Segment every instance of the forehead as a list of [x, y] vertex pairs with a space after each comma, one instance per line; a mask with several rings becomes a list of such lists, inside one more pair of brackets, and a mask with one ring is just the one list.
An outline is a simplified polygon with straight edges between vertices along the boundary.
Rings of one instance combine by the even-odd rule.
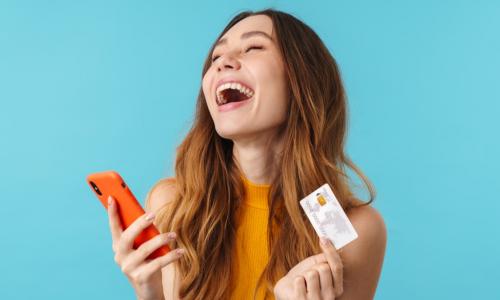
[[235, 40], [239, 39], [242, 34], [246, 32], [253, 31], [261, 31], [265, 33], [274, 38], [273, 26], [271, 18], [265, 15], [256, 15], [250, 16], [245, 18], [237, 23], [232, 27], [221, 37], [219, 41], [226, 40]]

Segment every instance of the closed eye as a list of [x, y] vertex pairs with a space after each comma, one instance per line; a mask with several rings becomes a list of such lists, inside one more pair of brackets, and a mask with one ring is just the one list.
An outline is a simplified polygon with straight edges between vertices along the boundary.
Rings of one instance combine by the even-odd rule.
[[252, 49], [264, 49], [262, 48], [264, 47], [260, 46], [252, 45], [254, 46], [250, 46], [244, 51], [247, 52]]
[[[246, 50], [245, 48], [245, 53], [253, 49], [257, 49], [259, 50], [264, 48], [262, 46], [252, 45], [254, 46], [249, 46]], [[214, 61], [220, 57], [220, 56], [217, 55], [213, 57], [211, 61], [213, 62], [211, 63], [216, 62]]]

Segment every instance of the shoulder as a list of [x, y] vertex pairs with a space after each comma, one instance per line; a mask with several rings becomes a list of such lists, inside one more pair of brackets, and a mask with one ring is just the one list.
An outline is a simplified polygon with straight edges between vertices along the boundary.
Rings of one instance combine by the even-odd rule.
[[353, 225], [358, 233], [358, 237], [360, 241], [365, 243], [369, 242], [370, 244], [376, 242], [380, 243], [383, 242], [385, 243], [386, 237], [386, 229], [385, 222], [381, 214], [373, 207], [369, 205], [365, 205], [359, 207], [353, 208], [348, 211], [347, 215]]
[[[161, 209], [175, 200], [176, 187], [176, 180], [173, 176], [168, 178], [163, 178], [157, 181], [150, 189], [146, 197], [145, 204], [146, 213], [151, 211], [158, 213]], [[162, 285], [165, 299], [179, 299], [178, 294], [179, 287], [178, 286], [178, 273], [176, 269], [176, 263], [172, 263], [165, 266], [161, 269], [162, 277]], [[153, 223], [158, 227], [158, 219]]]
[[171, 203], [175, 199], [176, 185], [176, 181], [174, 177], [167, 178], [163, 178], [157, 181], [150, 189], [146, 197], [145, 204], [145, 209], [147, 213], [151, 211], [156, 212], [160, 209], [167, 204]]
[[347, 215], [353, 226], [358, 234], [358, 238], [343, 249], [344, 255], [346, 259], [353, 263], [357, 261], [366, 259], [366, 255], [370, 254], [370, 256], [383, 254], [385, 252], [385, 248], [387, 236], [385, 222], [382, 216], [374, 207], [367, 205], [350, 209], [347, 213]]
[[385, 254], [387, 236], [385, 223], [381, 214], [372, 206], [366, 205], [350, 209], [347, 214], [359, 237], [339, 251], [345, 271], [344, 293], [340, 299], [360, 299], [371, 298], [374, 296], [381, 271]]

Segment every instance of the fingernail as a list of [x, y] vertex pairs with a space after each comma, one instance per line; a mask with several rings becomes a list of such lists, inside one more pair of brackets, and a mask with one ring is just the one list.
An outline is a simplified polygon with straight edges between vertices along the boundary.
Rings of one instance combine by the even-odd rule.
[[149, 213], [146, 217], [146, 220], [149, 221], [151, 221], [154, 217], [155, 216], [153, 212]]
[[321, 244], [327, 246], [325, 245], [329, 245], [330, 244], [330, 240], [329, 239], [325, 237], [321, 237], [320, 240]]
[[176, 236], [175, 232], [171, 232], [167, 234], [167, 237], [170, 238], [175, 238]]
[[176, 252], [176, 254], [180, 256], [184, 254], [185, 253], [185, 249], [177, 249]]

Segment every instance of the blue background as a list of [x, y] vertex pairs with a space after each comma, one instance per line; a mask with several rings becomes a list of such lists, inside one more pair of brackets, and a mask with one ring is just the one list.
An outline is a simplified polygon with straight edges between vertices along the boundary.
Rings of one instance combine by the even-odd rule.
[[85, 183], [85, 175], [95, 171], [114, 169], [122, 174], [142, 203], [149, 188], [162, 176], [172, 176], [175, 150], [189, 128], [200, 83], [202, 62], [212, 42], [230, 19], [240, 10], [272, 7], [292, 13], [310, 25], [326, 43], [339, 64], [348, 94], [350, 109], [348, 152], [379, 190], [375, 205], [385, 218], [388, 230], [388, 247], [376, 299], [500, 299], [498, 284], [500, 261], [500, 181], [498, 175], [500, 146], [499, 135], [500, 5], [498, 1], [210, 1], [174, 3], [162, 1], [1, 1], [0, 5], [0, 185], [2, 204], [0, 223], [1, 258], [0, 293], [4, 299], [135, 299], [132, 289], [114, 261], [105, 211]]

